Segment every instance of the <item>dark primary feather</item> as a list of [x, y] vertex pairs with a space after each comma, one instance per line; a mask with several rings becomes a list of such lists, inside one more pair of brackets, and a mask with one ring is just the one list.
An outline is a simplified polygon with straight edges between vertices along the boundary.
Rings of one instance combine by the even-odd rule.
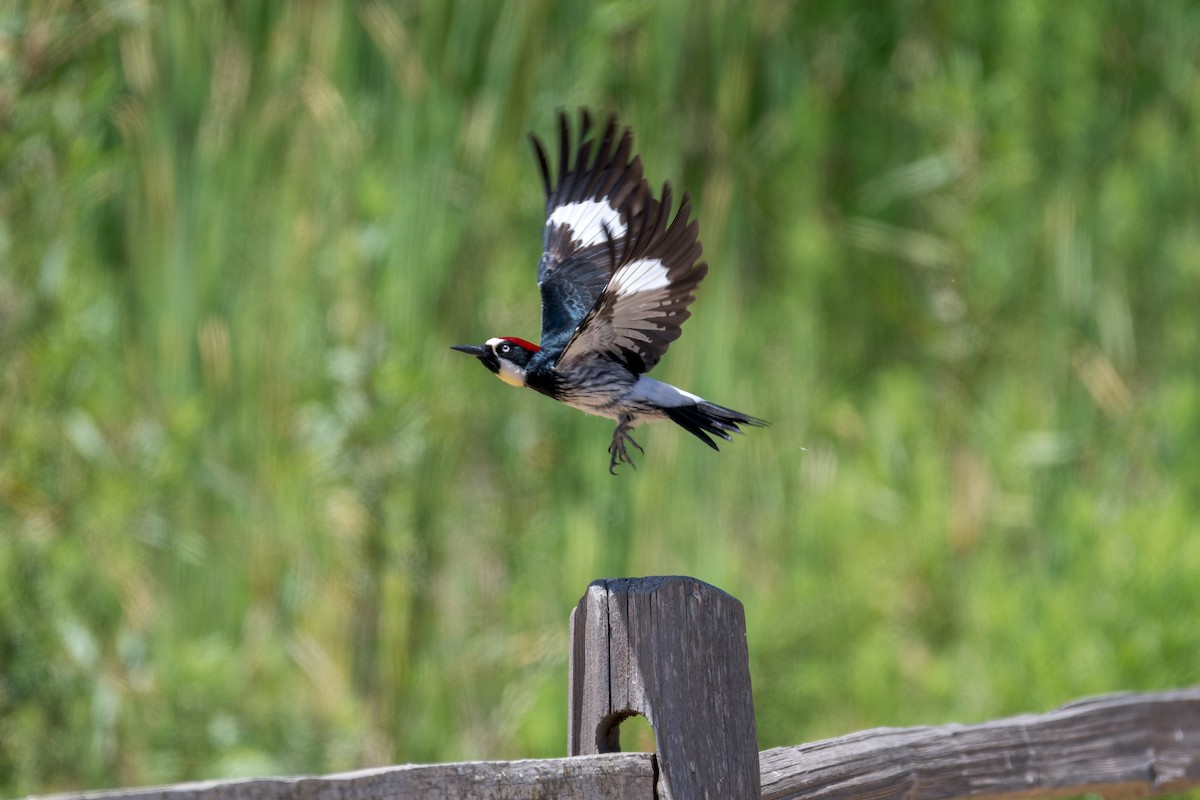
[[[643, 211], [651, 200], [640, 158], [632, 155], [632, 134], [627, 128], [618, 132], [616, 117], [610, 117], [597, 139], [589, 113], [582, 111], [578, 144], [572, 153], [569, 121], [564, 112], [559, 115], [559, 156], [556, 175], [543, 143], [534, 135], [530, 136], [538, 161], [547, 198], [542, 254], [537, 273], [542, 296], [542, 346], [556, 347], [565, 343], [605, 289], [613, 268], [607, 239], [612, 236], [622, 241], [633, 217]], [[580, 215], [584, 203], [596, 203], [593, 215]], [[618, 224], [608, 227], [600, 225], [603, 214]], [[562, 221], [569, 217], [575, 226]], [[604, 236], [595, 235], [604, 229]]]
[[682, 323], [691, 316], [688, 308], [694, 299], [694, 292], [707, 271], [706, 263], [696, 263], [702, 252], [697, 222], [688, 220], [691, 211], [690, 198], [685, 193], [679, 212], [671, 219], [672, 194], [670, 184], [664, 184], [661, 202], [651, 198], [642, 214], [631, 221], [629, 236], [613, 244], [619, 254], [613, 273], [595, 305], [582, 320], [559, 360], [560, 365], [594, 352], [604, 352], [639, 374], [650, 370], [680, 335]]

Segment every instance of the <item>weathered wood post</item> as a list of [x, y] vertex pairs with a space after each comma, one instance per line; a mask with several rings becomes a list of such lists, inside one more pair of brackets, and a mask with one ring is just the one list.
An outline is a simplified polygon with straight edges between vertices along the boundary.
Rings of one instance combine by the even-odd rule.
[[650, 577], [593, 581], [571, 614], [571, 651], [569, 672], [568, 753], [573, 756], [619, 751], [619, 722], [637, 713], [646, 717], [655, 732], [659, 777], [659, 797], [678, 800], [759, 798], [760, 791], [759, 765], [743, 607], [737, 599], [711, 585], [690, 577]]

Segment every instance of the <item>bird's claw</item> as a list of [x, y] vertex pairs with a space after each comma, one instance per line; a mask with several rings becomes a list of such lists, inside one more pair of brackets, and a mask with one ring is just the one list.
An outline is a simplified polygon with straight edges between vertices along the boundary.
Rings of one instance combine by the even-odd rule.
[[624, 419], [616, 428], [612, 442], [609, 447], [610, 459], [610, 474], [616, 475], [615, 469], [619, 464], [626, 463], [636, 470], [636, 466], [627, 450], [626, 443], [633, 445], [640, 453], [644, 454], [644, 450], [632, 437], [629, 432], [630, 427]]

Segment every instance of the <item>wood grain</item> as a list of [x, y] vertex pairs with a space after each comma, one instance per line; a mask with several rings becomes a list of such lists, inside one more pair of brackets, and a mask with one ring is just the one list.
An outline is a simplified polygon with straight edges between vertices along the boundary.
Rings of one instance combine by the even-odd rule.
[[430, 798], [454, 798], [464, 800], [550, 800], [554, 798], [577, 798], [584, 800], [652, 800], [654, 793], [654, 755], [646, 753], [594, 755], [583, 758], [460, 763], [382, 768], [316, 777], [297, 777], [198, 782], [162, 787], [48, 796], [45, 800], [377, 800], [426, 800]]
[[709, 797], [730, 800], [759, 797], [759, 767], [742, 603], [726, 593], [692, 577], [654, 577], [596, 581], [590, 586], [572, 614], [568, 751], [572, 756], [619, 750], [618, 723], [634, 713], [646, 716], [655, 733], [659, 772], [658, 797], [690, 800]]
[[850, 798], [932, 800], [951, 798], [1002, 798], [1012, 800], [1066, 796], [1092, 792], [1111, 798], [1143, 797], [1200, 786], [1200, 688], [1159, 693], [1111, 695], [1077, 702], [1043, 715], [1027, 715], [972, 725], [870, 730], [835, 739], [762, 751], [762, 798], [773, 800], [792, 798], [846, 800]]

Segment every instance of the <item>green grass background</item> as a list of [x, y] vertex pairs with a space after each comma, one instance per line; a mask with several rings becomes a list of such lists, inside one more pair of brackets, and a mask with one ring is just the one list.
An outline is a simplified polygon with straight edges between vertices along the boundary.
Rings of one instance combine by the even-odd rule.
[[[880, 726], [984, 720], [1099, 693], [1200, 684], [1200, 6], [1181, 2], [787, 2], [783, 0], [284, 2], [7, 2], [0, 3], [0, 795], [270, 773], [317, 773], [377, 764], [565, 755], [567, 612], [595, 577], [686, 573], [720, 586], [745, 602], [760, 748]], [[692, 191], [710, 268], [689, 323], [654, 376], [773, 422], [714, 454], [679, 428], [646, 428], [638, 471], [607, 474], [610, 423], [506, 387], [448, 345], [502, 334], [537, 339], [541, 188], [525, 132], [553, 133], [555, 110], [584, 104], [630, 123], [650, 178]]]

